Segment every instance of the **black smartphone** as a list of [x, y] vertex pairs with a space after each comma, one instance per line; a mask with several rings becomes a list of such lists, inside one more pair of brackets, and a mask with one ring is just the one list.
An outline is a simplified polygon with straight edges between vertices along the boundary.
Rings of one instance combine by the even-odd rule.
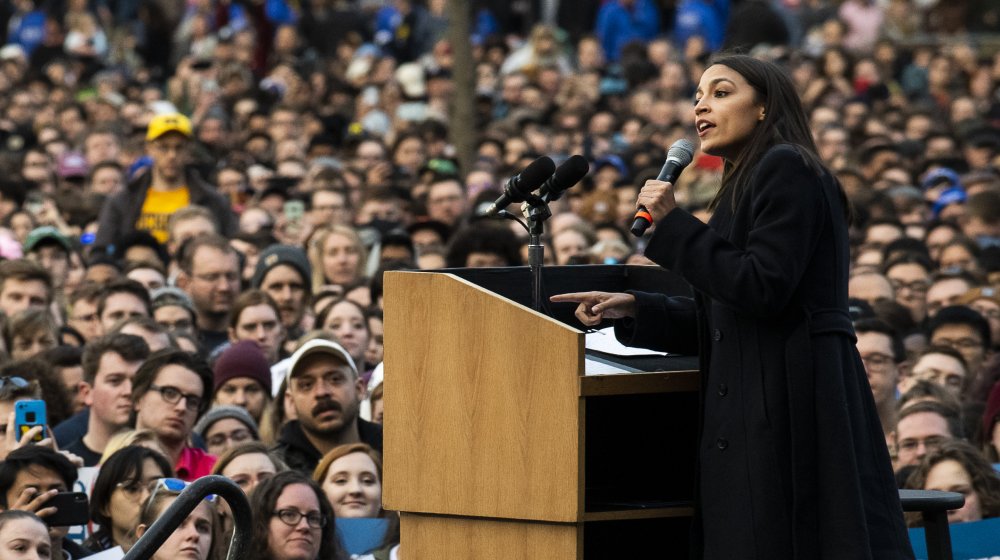
[[42, 507], [57, 507], [57, 512], [44, 518], [47, 525], [54, 527], [69, 527], [88, 524], [89, 520], [89, 507], [87, 494], [80, 492], [60, 492], [44, 503]]

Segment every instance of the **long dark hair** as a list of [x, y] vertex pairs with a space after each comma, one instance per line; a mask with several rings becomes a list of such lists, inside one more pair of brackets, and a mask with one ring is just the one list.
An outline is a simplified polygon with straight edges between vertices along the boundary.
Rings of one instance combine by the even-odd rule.
[[91, 493], [90, 504], [90, 519], [100, 527], [92, 536], [91, 545], [100, 547], [102, 541], [112, 545], [125, 545], [125, 543], [112, 542], [112, 521], [107, 511], [110, 507], [112, 494], [120, 485], [124, 487], [142, 483], [143, 467], [146, 459], [152, 459], [161, 472], [161, 477], [172, 477], [174, 473], [169, 461], [157, 451], [137, 445], [123, 447], [114, 453], [102, 464]]
[[284, 489], [292, 484], [303, 484], [311, 488], [317, 497], [321, 515], [327, 520], [323, 528], [317, 559], [326, 560], [346, 560], [346, 555], [343, 550], [336, 532], [335, 515], [331, 504], [320, 486], [304, 473], [294, 470], [286, 470], [260, 483], [251, 494], [250, 501], [253, 522], [249, 556], [249, 560], [268, 560], [272, 557], [269, 547], [269, 525], [274, 516], [277, 501]]
[[723, 53], [712, 58], [709, 65], [723, 65], [739, 73], [755, 91], [755, 101], [764, 106], [764, 119], [755, 127], [740, 154], [732, 161], [726, 159], [722, 181], [722, 187], [710, 204], [709, 209], [714, 211], [724, 199], [730, 200], [735, 207], [750, 181], [755, 166], [750, 163], [758, 161], [767, 150], [776, 144], [787, 143], [795, 147], [807, 164], [819, 176], [826, 171], [820, 159], [808, 124], [808, 120], [792, 81], [782, 68], [773, 63], [757, 59], [747, 55]]

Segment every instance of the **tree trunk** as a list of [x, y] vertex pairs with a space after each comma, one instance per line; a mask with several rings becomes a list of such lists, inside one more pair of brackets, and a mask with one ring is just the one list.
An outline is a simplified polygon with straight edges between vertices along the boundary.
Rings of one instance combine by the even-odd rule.
[[474, 161], [476, 137], [475, 123], [474, 66], [470, 36], [471, 7], [469, 0], [448, 0], [448, 38], [453, 52], [453, 75], [454, 91], [452, 101], [452, 109], [449, 127], [450, 140], [455, 149], [460, 169], [463, 175], [469, 172]]

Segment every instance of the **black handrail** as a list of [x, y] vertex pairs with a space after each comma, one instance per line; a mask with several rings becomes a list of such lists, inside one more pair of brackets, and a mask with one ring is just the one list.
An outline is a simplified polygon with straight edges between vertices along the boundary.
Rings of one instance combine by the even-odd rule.
[[950, 532], [947, 515], [948, 511], [961, 508], [965, 501], [965, 497], [961, 493], [924, 490], [911, 490], [905, 489], [899, 491], [903, 511], [914, 512], [918, 511], [922, 514], [925, 530], [925, 537], [929, 560], [952, 560], [953, 556], [951, 547]]
[[245, 557], [252, 531], [251, 514], [248, 500], [242, 489], [229, 479], [217, 474], [200, 478], [188, 485], [126, 554], [122, 560], [149, 560], [171, 534], [201, 502], [208, 495], [215, 494], [226, 500], [232, 513], [234, 530], [226, 560], [237, 560]]

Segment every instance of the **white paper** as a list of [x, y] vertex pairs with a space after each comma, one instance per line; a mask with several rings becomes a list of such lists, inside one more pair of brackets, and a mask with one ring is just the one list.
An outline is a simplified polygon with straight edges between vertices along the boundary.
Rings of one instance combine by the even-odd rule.
[[590, 358], [585, 358], [585, 375], [600, 375], [613, 374], [630, 373], [630, 371], [609, 363], [602, 361], [595, 360]]
[[123, 550], [120, 545], [111, 548], [86, 557], [93, 560], [121, 560], [124, 556]]
[[585, 344], [587, 349], [612, 355], [619, 356], [665, 356], [669, 354], [642, 348], [636, 348], [623, 345], [617, 339], [614, 333], [614, 327], [608, 327], [599, 331], [589, 332], [586, 335], [586, 340]]

